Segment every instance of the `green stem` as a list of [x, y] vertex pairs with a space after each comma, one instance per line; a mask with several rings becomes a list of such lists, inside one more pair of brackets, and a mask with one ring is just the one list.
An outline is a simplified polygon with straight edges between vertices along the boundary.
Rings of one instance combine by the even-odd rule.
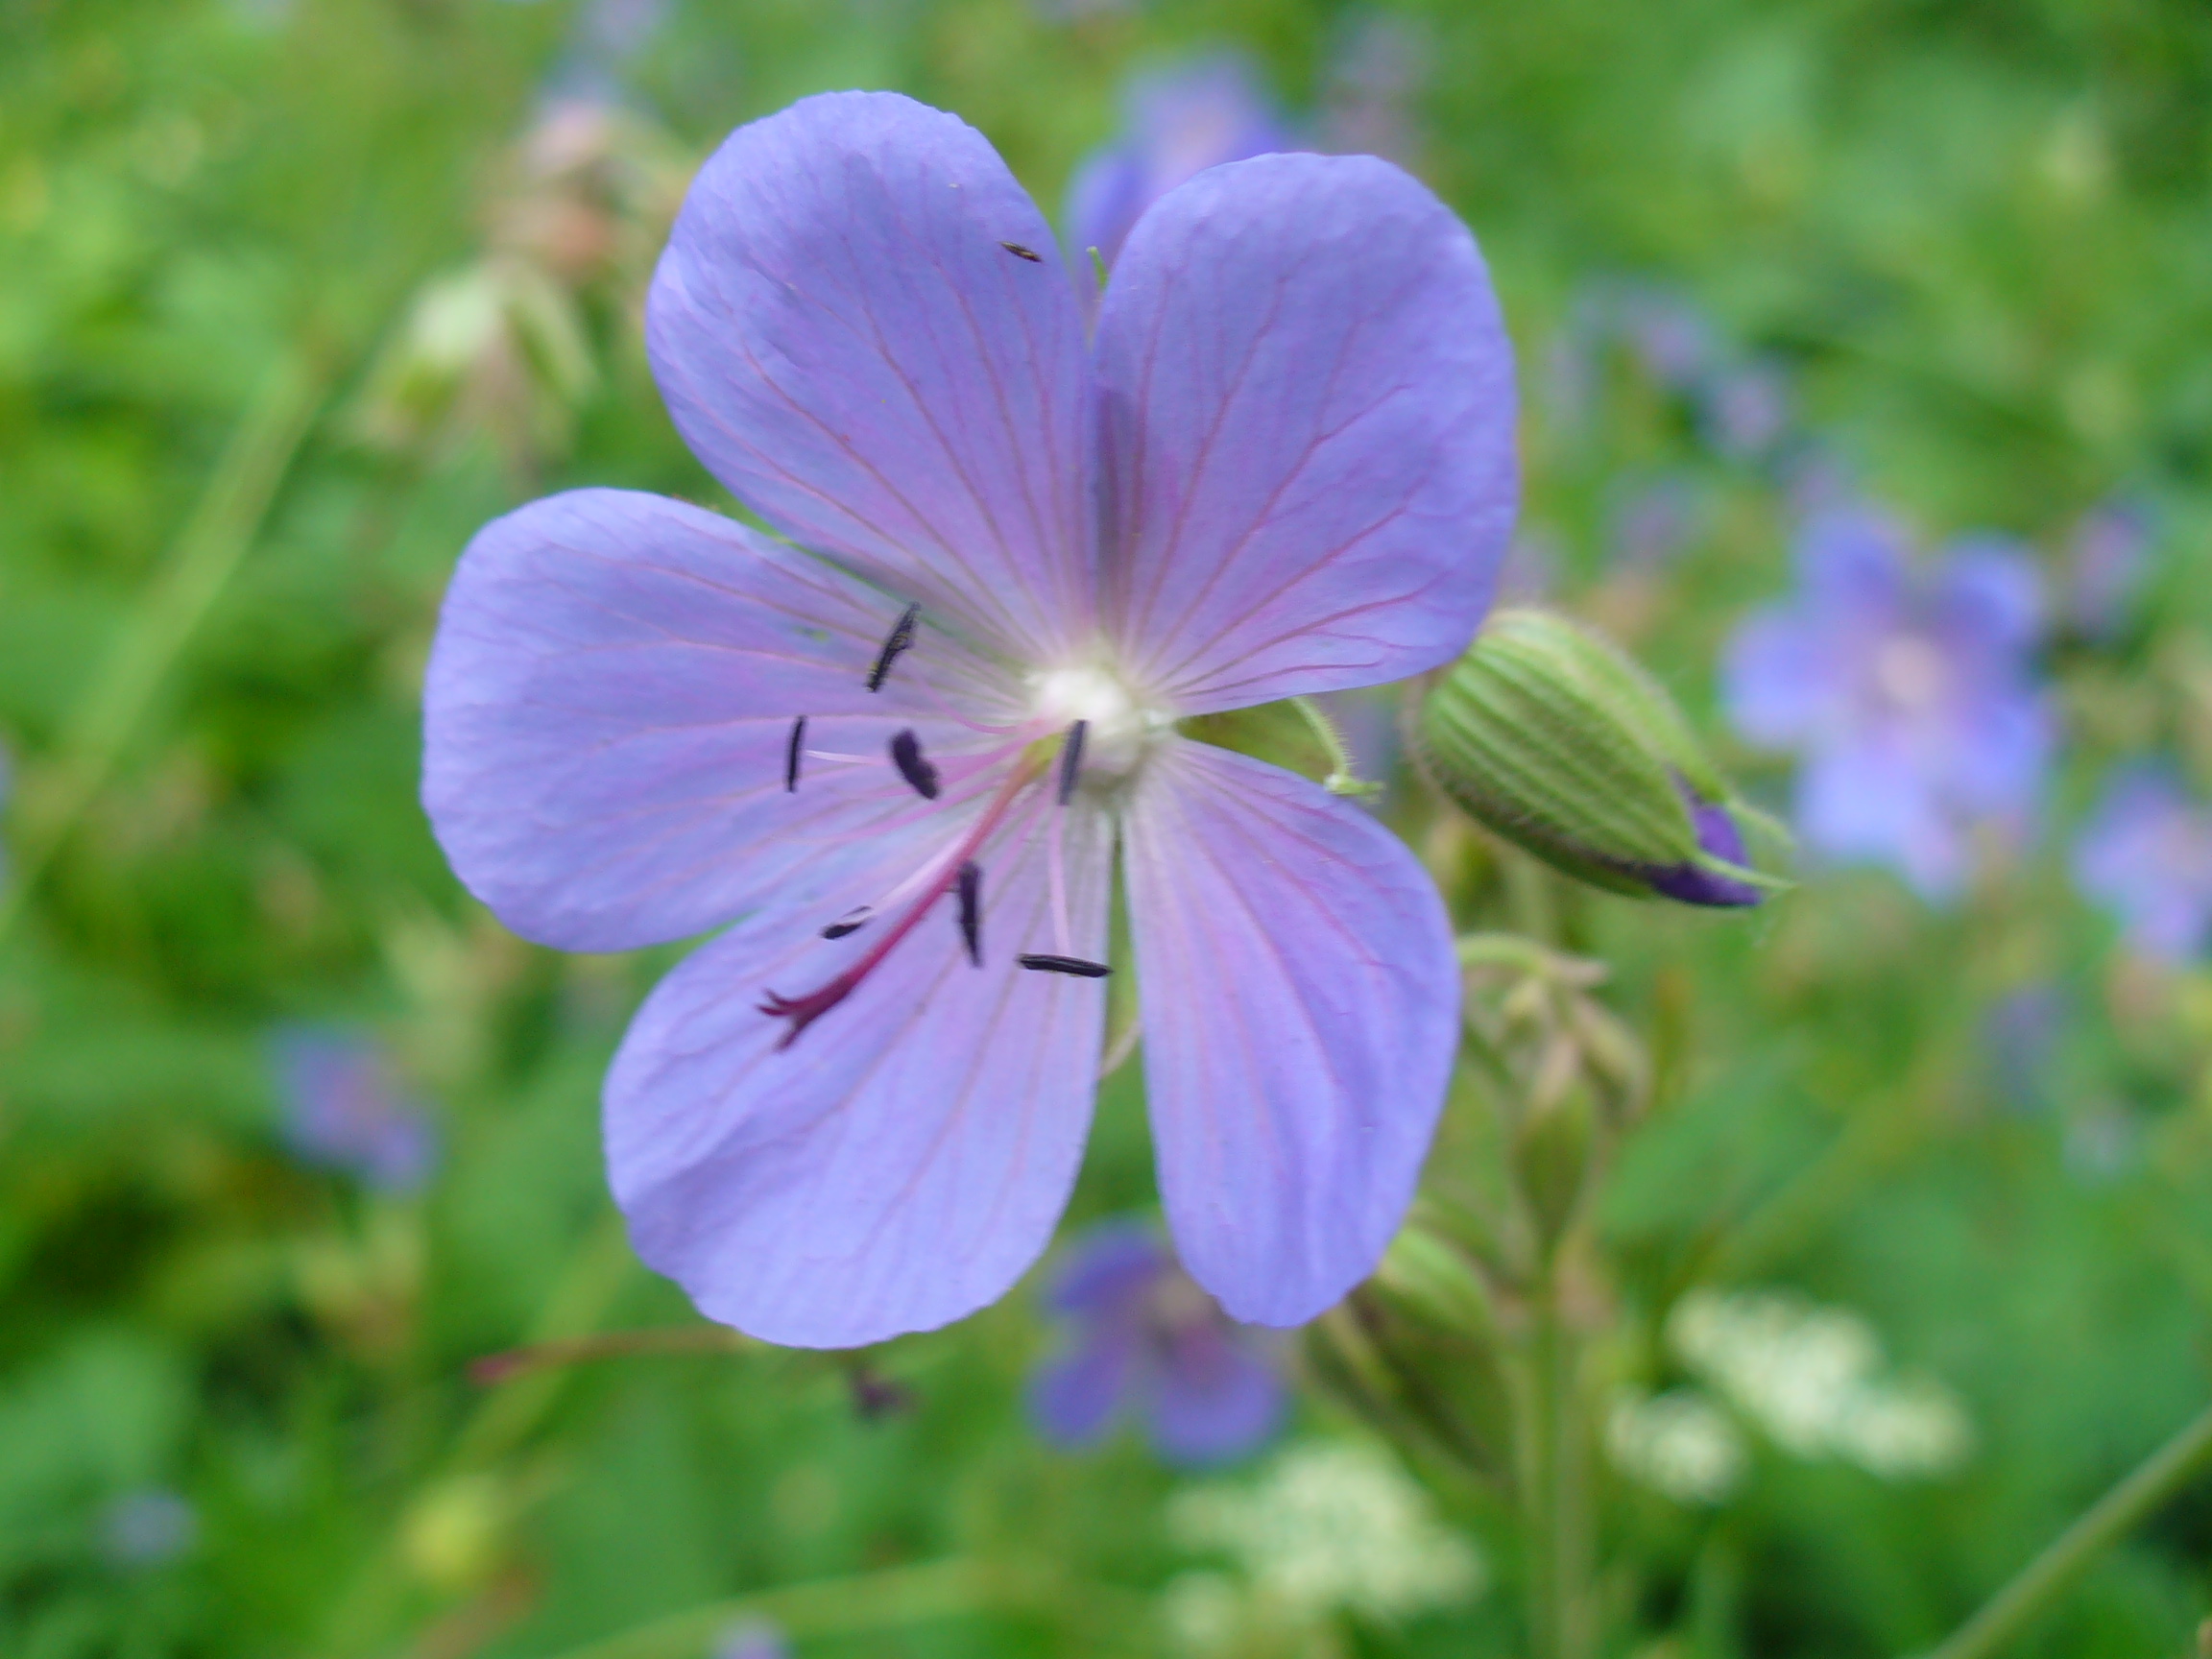
[[1989, 1659], [2048, 1609], [2107, 1549], [2145, 1521], [2212, 1461], [2212, 1407], [2208, 1407], [2079, 1518], [1927, 1659]]
[[29, 894], [109, 780], [161, 685], [251, 548], [282, 479], [310, 429], [323, 398], [323, 382], [301, 356], [289, 354], [276, 365], [243, 418], [159, 573], [147, 585], [137, 610], [123, 626], [88, 693], [76, 706], [58, 744], [51, 782], [41, 796], [26, 799], [13, 881], [0, 899], [0, 940], [19, 919]]
[[1527, 1383], [1522, 1405], [1525, 1444], [1521, 1464], [1524, 1536], [1527, 1551], [1527, 1605], [1531, 1650], [1536, 1659], [1582, 1659], [1591, 1649], [1591, 1564], [1589, 1559], [1587, 1471], [1581, 1440], [1579, 1360], [1574, 1334], [1562, 1309], [1558, 1253], [1554, 1248], [1535, 1295], [1528, 1342]]
[[1334, 723], [1310, 696], [1296, 696], [1289, 699], [1321, 745], [1330, 761], [1331, 771], [1322, 785], [1333, 794], [1357, 797], [1376, 793], [1382, 786], [1358, 780], [1350, 752]]

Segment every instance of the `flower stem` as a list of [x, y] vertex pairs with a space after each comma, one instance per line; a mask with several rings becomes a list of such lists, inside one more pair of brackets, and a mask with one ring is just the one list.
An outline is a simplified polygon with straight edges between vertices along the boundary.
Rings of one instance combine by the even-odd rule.
[[2206, 1408], [2087, 1510], [1926, 1659], [1990, 1659], [2046, 1610], [2112, 1545], [2142, 1523], [2212, 1461], [2212, 1407]]
[[1575, 1334], [1562, 1304], [1561, 1248], [1553, 1243], [1533, 1288], [1520, 1411], [1522, 1450], [1518, 1460], [1529, 1648], [1534, 1659], [1583, 1659], [1592, 1649], [1587, 1469], [1584, 1453], [1579, 1357]]
[[160, 572], [151, 581], [61, 734], [48, 787], [35, 800], [25, 801], [15, 879], [0, 900], [0, 939], [19, 918], [31, 891], [108, 781], [162, 685], [252, 546], [273, 500], [323, 402], [324, 379], [302, 356], [291, 353], [279, 361], [246, 412]]
[[1322, 747], [1329, 760], [1331, 771], [1322, 785], [1333, 794], [1357, 797], [1378, 793], [1382, 785], [1358, 780], [1350, 751], [1334, 722], [1310, 696], [1296, 696], [1289, 699]]

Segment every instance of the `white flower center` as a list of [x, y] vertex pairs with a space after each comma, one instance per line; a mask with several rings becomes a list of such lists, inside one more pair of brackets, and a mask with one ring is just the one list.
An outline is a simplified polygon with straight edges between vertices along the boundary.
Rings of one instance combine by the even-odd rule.
[[1111, 670], [1094, 664], [1045, 669], [1031, 676], [1032, 705], [1039, 716], [1058, 726], [1086, 725], [1081, 769], [1086, 778], [1110, 782], [1123, 781], [1134, 773], [1145, 753], [1171, 731], [1173, 715], [1166, 709], [1147, 706]]

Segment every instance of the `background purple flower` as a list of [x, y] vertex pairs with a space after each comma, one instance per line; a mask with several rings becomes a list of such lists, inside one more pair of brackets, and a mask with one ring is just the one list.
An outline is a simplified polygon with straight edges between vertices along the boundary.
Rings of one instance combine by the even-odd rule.
[[1325, 147], [1334, 153], [1377, 155], [1411, 166], [1420, 145], [1413, 105], [1427, 79], [1429, 50], [1421, 30], [1407, 18], [1369, 12], [1347, 16], [1339, 24], [1320, 99], [1320, 136]]
[[768, 1621], [749, 1618], [739, 1621], [717, 1638], [710, 1651], [710, 1659], [789, 1659], [792, 1650], [781, 1628]]
[[2113, 779], [2076, 845], [2073, 867], [2080, 887], [2122, 921], [2128, 943], [2148, 956], [2174, 963], [2187, 962], [2201, 953], [2212, 931], [2212, 807], [2191, 796], [2169, 770], [2138, 765]]
[[1070, 1449], [1097, 1443], [1127, 1416], [1136, 1416], [1164, 1461], [1193, 1468], [1233, 1460], [1260, 1448], [1280, 1430], [1288, 1405], [1281, 1342], [1275, 1332], [1236, 1323], [1183, 1271], [1155, 1229], [1142, 1221], [1124, 1220], [1098, 1225], [1071, 1245], [1054, 1276], [1046, 1300], [1064, 1326], [1062, 1351], [1036, 1375], [1030, 1396], [1032, 1417], [1046, 1439]]
[[144, 1569], [163, 1565], [188, 1552], [199, 1537], [199, 1516], [193, 1505], [180, 1494], [167, 1487], [144, 1487], [121, 1495], [107, 1507], [99, 1523], [99, 1541], [103, 1553], [118, 1566]]
[[604, 1094], [610, 1178], [638, 1253], [716, 1319], [787, 1345], [847, 1347], [947, 1323], [999, 1296], [1042, 1253], [1074, 1181], [1096, 1089], [1116, 857], [1127, 894], [1160, 1190], [1182, 1262], [1239, 1319], [1301, 1324], [1364, 1278], [1403, 1218], [1441, 1105], [1458, 1028], [1450, 922], [1420, 862], [1370, 815], [1301, 778], [1177, 733], [1183, 717], [1401, 679], [1456, 656], [1486, 609], [1517, 499], [1510, 350], [1474, 239], [1422, 184], [1378, 158], [1276, 155], [1206, 172], [1153, 204], [1127, 237], [1090, 339], [1044, 218], [979, 133], [893, 93], [817, 96], [734, 132], [698, 175], [657, 273], [647, 313], [650, 359], [677, 426], [709, 469], [784, 541], [672, 498], [589, 489], [533, 503], [479, 531], [448, 589], [425, 687], [424, 805], [456, 873], [513, 929], [561, 949], [613, 951], [725, 929], [664, 978], [631, 1024]]
[[1923, 569], [1911, 568], [1898, 526], [1873, 511], [1858, 508], [1823, 512], [1809, 518], [1796, 542], [1799, 593], [1746, 619], [1730, 643], [1724, 669], [1726, 698], [1735, 723], [1753, 742], [1800, 753], [1796, 824], [1809, 849], [1837, 857], [1887, 863], [1930, 898], [1949, 895], [1963, 883], [1977, 835], [2024, 838], [2038, 802], [2052, 741], [2052, 716], [2032, 661], [2041, 614], [2033, 566], [2013, 546], [1993, 540], [1960, 541]]
[[1070, 262], [1080, 294], [1095, 295], [1097, 285], [1088, 251], [1094, 248], [1110, 267], [1138, 220], [1155, 201], [1210, 167], [1291, 148], [1291, 139], [1274, 108], [1260, 89], [1256, 70], [1241, 54], [1223, 52], [1179, 66], [1138, 75], [1124, 88], [1121, 134], [1082, 162], [1070, 180], [1064, 215]]
[[295, 1027], [277, 1033], [271, 1046], [283, 1109], [286, 1139], [297, 1156], [305, 1162], [353, 1174], [370, 1186], [392, 1192], [411, 1192], [425, 1184], [436, 1163], [439, 1142], [432, 1123], [421, 1105], [397, 1089], [380, 1047], [363, 1037], [325, 1027]]
[[2064, 558], [2064, 591], [2066, 621], [2091, 640], [2108, 641], [2120, 634], [2150, 568], [2155, 527], [2152, 510], [2145, 501], [2117, 497], [2090, 509], [2075, 525]]

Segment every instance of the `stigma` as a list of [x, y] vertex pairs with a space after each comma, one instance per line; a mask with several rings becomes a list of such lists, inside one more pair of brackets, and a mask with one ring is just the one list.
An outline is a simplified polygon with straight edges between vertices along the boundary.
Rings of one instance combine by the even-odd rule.
[[1077, 785], [1111, 790], [1132, 779], [1147, 753], [1172, 730], [1172, 713], [1152, 705], [1108, 667], [1088, 664], [1043, 669], [1030, 676], [1031, 708], [1038, 721], [1071, 733], [1072, 760], [1063, 783], [1063, 801]]

